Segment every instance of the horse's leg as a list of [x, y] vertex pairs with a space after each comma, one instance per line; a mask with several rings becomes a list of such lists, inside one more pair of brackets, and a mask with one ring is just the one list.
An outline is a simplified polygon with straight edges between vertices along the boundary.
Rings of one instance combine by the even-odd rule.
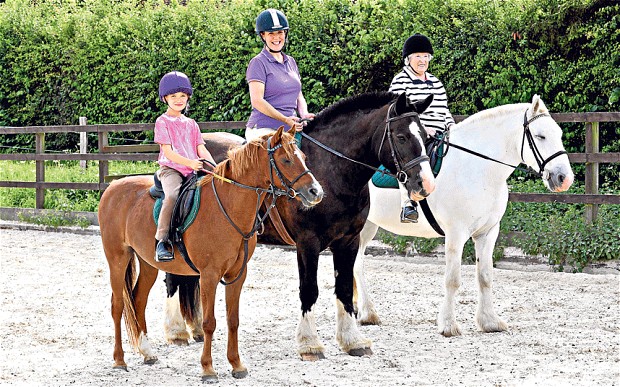
[[148, 300], [148, 296], [154, 284], [158, 274], [158, 270], [147, 263], [144, 260], [140, 259], [140, 269], [136, 284], [133, 290], [134, 303], [136, 312], [136, 317], [140, 334], [138, 348], [139, 352], [143, 355], [145, 364], [154, 364], [158, 360], [147, 337], [147, 328], [145, 316], [145, 311]]
[[353, 312], [353, 304], [352, 300], [353, 292], [353, 269], [360, 242], [359, 237], [355, 236], [344, 241], [341, 240], [333, 244], [330, 249], [332, 249], [335, 274], [335, 287], [337, 312], [336, 315], [336, 338], [342, 349], [344, 351], [353, 356], [372, 355], [371, 341], [363, 336], [359, 330]]
[[493, 251], [499, 232], [499, 223], [484, 235], [478, 236], [474, 236], [475, 247], [477, 260], [476, 264], [479, 293], [478, 309], [476, 315], [476, 322], [480, 330], [487, 332], [495, 332], [506, 331], [508, 328], [507, 324], [498, 316], [494, 309], [492, 289], [493, 281], [493, 261], [492, 257]]
[[319, 247], [309, 243], [302, 244], [298, 241], [297, 253], [300, 284], [300, 290], [299, 294], [301, 302], [302, 314], [300, 321], [297, 328], [297, 335], [298, 352], [303, 360], [308, 361], [314, 361], [325, 358], [324, 353], [324, 347], [319, 338], [313, 308], [318, 298], [318, 292], [317, 277], [318, 269]]
[[238, 338], [239, 316], [239, 301], [242, 288], [247, 273], [247, 269], [238, 281], [226, 287], [226, 302], [227, 314], [228, 336], [227, 356], [232, 368], [232, 376], [237, 379], [243, 378], [248, 375], [247, 369], [241, 361], [238, 350]]
[[[202, 330], [202, 312], [200, 300], [198, 277], [194, 279], [190, 280], [183, 276], [166, 273], [167, 297], [165, 305], [165, 314], [164, 327], [166, 339], [170, 344], [183, 345], [188, 345], [188, 341], [190, 337], [188, 333], [188, 327], [191, 332], [192, 336], [196, 342], [202, 342], [204, 339], [204, 333]], [[192, 312], [186, 316], [181, 307], [181, 302], [188, 305]]]
[[181, 313], [179, 299], [179, 293], [177, 290], [172, 297], [167, 297], [164, 307], [164, 313], [165, 317], [164, 322], [164, 328], [165, 336], [169, 344], [180, 345], [188, 345], [189, 337], [187, 330], [185, 321]]
[[195, 302], [193, 306], [193, 319], [186, 319], [187, 326], [191, 331], [193, 339], [197, 342], [201, 342], [204, 341], [204, 333], [202, 327], [203, 320], [202, 315], [202, 306], [200, 301], [200, 297], [198, 291], [198, 282], [196, 282], [196, 296], [194, 299]]
[[441, 334], [447, 337], [461, 335], [461, 331], [455, 317], [455, 297], [461, 285], [461, 266], [462, 250], [467, 239], [467, 235], [460, 235], [456, 236], [447, 232], [445, 240], [445, 256], [446, 260], [445, 279], [445, 296], [437, 318], [438, 329]]
[[214, 309], [216, 290], [219, 280], [218, 275], [206, 269], [200, 272], [200, 296], [203, 309], [203, 328], [205, 335], [203, 346], [203, 351], [201, 356], [202, 374], [202, 382], [213, 382], [217, 381], [218, 377], [213, 367], [212, 360], [212, 344], [213, 336], [216, 326], [216, 322], [214, 313]]
[[113, 355], [114, 363], [113, 368], [127, 370], [127, 366], [124, 360], [124, 352], [122, 346], [122, 338], [121, 323], [124, 307], [124, 298], [125, 278], [130, 261], [133, 257], [133, 252], [124, 250], [114, 251], [114, 248], [109, 247], [110, 243], [104, 243], [104, 250], [108, 261], [110, 272], [110, 282], [112, 290], [111, 303], [111, 313], [114, 323], [115, 339]]
[[354, 305], [357, 305], [357, 318], [360, 324], [365, 325], [380, 325], [381, 321], [377, 313], [368, 291], [364, 273], [364, 265], [363, 258], [367, 246], [377, 233], [379, 226], [367, 220], [360, 234], [360, 245], [355, 262], [354, 269], [354, 293], [353, 295]]

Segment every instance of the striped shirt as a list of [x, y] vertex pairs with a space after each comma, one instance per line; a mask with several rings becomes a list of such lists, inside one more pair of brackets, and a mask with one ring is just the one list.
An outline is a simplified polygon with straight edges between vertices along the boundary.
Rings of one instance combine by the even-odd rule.
[[420, 120], [425, 127], [436, 130], [445, 130], [455, 122], [448, 108], [448, 102], [445, 89], [441, 81], [430, 73], [426, 72], [426, 81], [423, 81], [416, 77], [409, 66], [405, 66], [402, 71], [395, 76], [390, 86], [389, 91], [399, 94], [405, 93], [409, 101], [412, 102], [425, 99], [428, 95], [433, 94], [434, 98], [431, 104], [427, 110], [420, 114]]

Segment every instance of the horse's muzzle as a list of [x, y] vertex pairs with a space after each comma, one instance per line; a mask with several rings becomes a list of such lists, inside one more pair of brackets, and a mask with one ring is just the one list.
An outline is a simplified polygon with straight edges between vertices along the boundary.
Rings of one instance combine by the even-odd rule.
[[296, 189], [298, 194], [296, 197], [302, 202], [303, 206], [309, 208], [314, 206], [318, 204], [322, 201], [324, 195], [324, 191], [319, 183], [315, 181], [312, 183]]

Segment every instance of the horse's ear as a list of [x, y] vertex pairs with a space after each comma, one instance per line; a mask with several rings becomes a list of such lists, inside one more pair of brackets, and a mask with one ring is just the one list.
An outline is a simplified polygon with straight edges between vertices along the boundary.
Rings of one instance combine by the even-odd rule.
[[544, 112], [548, 111], [543, 101], [541, 100], [539, 95], [536, 94], [533, 96], [531, 110], [533, 115], [540, 112], [544, 111]]
[[281, 142], [281, 137], [283, 132], [284, 126], [280, 126], [273, 136], [272, 139], [272, 147]]
[[419, 100], [414, 103], [413, 104], [414, 110], [419, 114], [425, 111], [431, 104], [434, 98], [434, 96], [432, 93], [423, 100]]
[[290, 126], [292, 127], [286, 132], [289, 134], [293, 136], [295, 136], [296, 132], [296, 130], [294, 126]]
[[403, 93], [398, 96], [395, 106], [395, 113], [397, 116], [405, 113], [409, 111], [410, 109], [408, 101], [406, 95], [406, 93]]

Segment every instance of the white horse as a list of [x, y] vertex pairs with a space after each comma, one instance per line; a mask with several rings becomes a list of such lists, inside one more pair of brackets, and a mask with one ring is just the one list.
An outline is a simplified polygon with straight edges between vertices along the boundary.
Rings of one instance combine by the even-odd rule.
[[[426, 199], [438, 224], [445, 233], [445, 296], [437, 317], [438, 331], [445, 336], [461, 335], [461, 331], [455, 317], [455, 296], [461, 284], [460, 264], [464, 245], [471, 236], [475, 244], [476, 266], [479, 295], [476, 323], [481, 331], [488, 332], [507, 331], [507, 325], [494, 310], [492, 295], [492, 254], [500, 227], [500, 222], [508, 203], [508, 189], [506, 181], [519, 163], [523, 163], [540, 173], [544, 184], [550, 191], [557, 192], [566, 191], [572, 184], [574, 176], [561, 140], [562, 130], [551, 117], [543, 102], [535, 95], [531, 103], [505, 105], [480, 112], [451, 128], [449, 135], [450, 146], [436, 180], [436, 190]], [[366, 248], [380, 227], [395, 234], [431, 238], [441, 236], [429, 223], [421, 210], [419, 223], [399, 223], [400, 204], [399, 190], [379, 188], [370, 183], [370, 212], [366, 223], [360, 235], [360, 246], [354, 269], [357, 294], [358, 319], [361, 324], [379, 324], [380, 320], [368, 293], [363, 271], [363, 256]], [[495, 160], [490, 160], [471, 153], [467, 150], [479, 153]]]

